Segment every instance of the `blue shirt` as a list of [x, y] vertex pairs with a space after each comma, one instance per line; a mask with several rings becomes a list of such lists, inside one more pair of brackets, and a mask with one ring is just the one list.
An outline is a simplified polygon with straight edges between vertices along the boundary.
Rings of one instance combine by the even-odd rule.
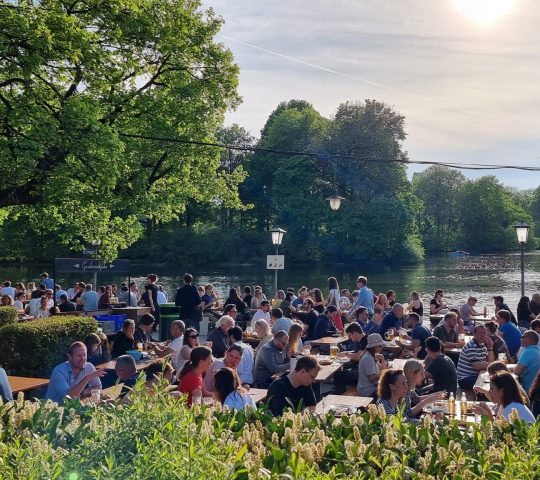
[[286, 317], [282, 317], [278, 319], [277, 318], [276, 322], [272, 328], [272, 333], [274, 334], [281, 330], [282, 330], [288, 333], [290, 328], [293, 324], [292, 320]]
[[387, 313], [383, 319], [380, 328], [379, 333], [383, 338], [387, 331], [391, 328], [398, 329], [402, 327], [402, 323], [400, 318], [396, 317], [392, 310], [391, 312]]
[[518, 364], [519, 364], [525, 367], [521, 375], [521, 383], [526, 392], [528, 392], [540, 368], [540, 347], [537, 345], [530, 345], [524, 349], [518, 360]]
[[44, 284], [47, 289], [53, 289], [54, 291], [54, 286], [55, 284], [54, 279], [53, 279], [49, 277], [45, 279], [40, 283]]
[[425, 326], [421, 324], [417, 324], [411, 332], [411, 336], [413, 340], [419, 340], [421, 349], [418, 354], [418, 358], [422, 359], [426, 357], [427, 353], [425, 346], [425, 340], [432, 335], [431, 334], [430, 330]]
[[84, 305], [84, 311], [89, 311], [98, 310], [98, 295], [96, 291], [90, 290], [92, 291], [85, 291], [81, 296], [81, 301], [83, 301]]
[[366, 286], [365, 286], [358, 290], [358, 296], [352, 308], [353, 309], [357, 306], [362, 306], [366, 307], [368, 314], [372, 315], [374, 312], [374, 298], [373, 291]]
[[[58, 404], [62, 404], [65, 397], [70, 389], [81, 381], [85, 375], [95, 371], [95, 367], [91, 363], [87, 362], [76, 377], [73, 374], [72, 368], [69, 362], [67, 361], [55, 367], [52, 373], [45, 398], [57, 402]], [[94, 380], [89, 381], [86, 387], [102, 389], [101, 382], [99, 378], [92, 379]]]
[[3, 402], [8, 402], [13, 401], [13, 397], [11, 387], [9, 383], [7, 375], [4, 369], [0, 367], [0, 396]]
[[503, 338], [508, 347], [508, 349], [511, 355], [516, 355], [521, 345], [521, 332], [517, 326], [510, 322], [507, 322], [499, 327], [499, 331], [503, 334]]
[[376, 322], [369, 321], [368, 322], [365, 326], [366, 327], [362, 327], [364, 333], [367, 335], [374, 333], [379, 333], [380, 327], [381, 326], [375, 323]]
[[256, 410], [256, 406], [252, 396], [248, 393], [243, 394], [237, 391], [232, 391], [227, 397], [224, 402], [224, 406], [229, 407], [227, 408], [238, 410], [242, 410], [246, 408], [252, 408]]

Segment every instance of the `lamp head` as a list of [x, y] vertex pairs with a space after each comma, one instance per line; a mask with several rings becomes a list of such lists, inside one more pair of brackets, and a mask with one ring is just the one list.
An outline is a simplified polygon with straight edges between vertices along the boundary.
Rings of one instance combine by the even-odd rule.
[[334, 211], [338, 210], [340, 208], [341, 202], [344, 198], [340, 196], [336, 195], [333, 196], [326, 199], [329, 201], [331, 209]]
[[522, 220], [521, 221], [521, 222], [515, 224], [514, 227], [516, 230], [517, 238], [519, 243], [527, 243], [530, 226]]
[[270, 230], [273, 245], [281, 245], [284, 233], [288, 233], [286, 231], [278, 227], [276, 227]]

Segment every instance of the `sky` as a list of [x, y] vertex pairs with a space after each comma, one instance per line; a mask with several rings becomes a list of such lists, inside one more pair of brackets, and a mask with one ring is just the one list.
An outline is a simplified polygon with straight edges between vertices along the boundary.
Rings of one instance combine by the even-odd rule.
[[[403, 145], [411, 160], [529, 166], [540, 167], [540, 9], [539, 0], [205, 0], [202, 6], [211, 8], [226, 21], [217, 39], [231, 50], [240, 69], [239, 90], [244, 102], [235, 110], [227, 114], [226, 124], [237, 123], [258, 137], [267, 118], [280, 102], [295, 99], [308, 100], [323, 116], [332, 117], [340, 103], [357, 100], [376, 99], [392, 106], [405, 117], [407, 138]], [[474, 172], [463, 170], [468, 178], [495, 173], [505, 185], [524, 189], [540, 186], [540, 173], [509, 170]], [[424, 168], [411, 166], [409, 175]]]

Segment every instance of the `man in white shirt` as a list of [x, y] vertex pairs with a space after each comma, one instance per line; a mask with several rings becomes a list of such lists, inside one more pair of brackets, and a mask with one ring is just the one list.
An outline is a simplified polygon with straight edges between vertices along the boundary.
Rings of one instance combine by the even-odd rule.
[[237, 371], [239, 365], [242, 359], [243, 353], [244, 351], [241, 345], [232, 344], [227, 350], [223, 359], [215, 359], [204, 378], [204, 386], [208, 392], [213, 393], [214, 391], [214, 376], [217, 371], [224, 367], [227, 367]]
[[261, 319], [265, 320], [270, 323], [270, 302], [266, 300], [265, 300], [261, 302], [261, 308], [253, 315], [252, 320], [252, 324], [254, 324], [257, 320]]
[[229, 328], [227, 332], [230, 345], [238, 345], [242, 348], [243, 352], [242, 358], [237, 368], [238, 375], [243, 384], [253, 384], [254, 353], [252, 347], [242, 341], [243, 337], [243, 333], [241, 328], [237, 326]]
[[176, 320], [171, 323], [170, 330], [170, 334], [173, 339], [166, 344], [164, 343], [157, 343], [147, 342], [154, 350], [158, 358], [162, 358], [170, 354], [171, 362], [175, 370], [177, 370], [179, 354], [183, 344], [183, 335], [185, 328], [184, 322], [180, 320]]
[[0, 291], [2, 295], [8, 295], [15, 299], [15, 289], [11, 286], [11, 282], [9, 281], [5, 281], [3, 284], [2, 288]]

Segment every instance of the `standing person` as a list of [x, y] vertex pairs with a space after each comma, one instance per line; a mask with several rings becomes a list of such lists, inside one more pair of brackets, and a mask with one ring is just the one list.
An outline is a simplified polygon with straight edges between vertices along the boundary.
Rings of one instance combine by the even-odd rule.
[[411, 311], [419, 315], [420, 319], [422, 319], [423, 315], [423, 304], [418, 293], [416, 291], [412, 291], [414, 292], [411, 292], [411, 297], [409, 305], [410, 312]]
[[158, 299], [158, 292], [159, 290], [157, 284], [158, 277], [154, 274], [148, 274], [147, 278], [147, 282], [144, 288], [146, 295], [144, 295], [145, 299], [145, 306], [151, 308], [151, 313], [155, 320], [153, 327], [153, 331], [155, 331], [160, 323], [160, 311]]
[[96, 291], [92, 290], [92, 284], [86, 284], [84, 291], [80, 297], [80, 301], [83, 306], [84, 311], [91, 311], [98, 310], [98, 295]]
[[452, 360], [441, 352], [442, 342], [436, 337], [429, 337], [426, 341], [426, 348], [427, 352], [426, 363], [426, 376], [433, 381], [432, 392], [445, 391], [456, 395], [457, 389], [457, 375], [456, 368]]
[[40, 275], [41, 283], [45, 285], [45, 288], [53, 290], [55, 284], [54, 279], [50, 278], [47, 272], [44, 272]]
[[493, 342], [487, 333], [485, 325], [476, 325], [473, 330], [473, 339], [466, 343], [459, 355], [457, 370], [458, 383], [461, 388], [468, 389], [472, 389], [481, 371], [487, 369], [488, 365], [495, 360], [493, 350]]
[[375, 397], [378, 384], [381, 372], [386, 367], [386, 363], [381, 353], [384, 345], [381, 335], [377, 334], [370, 334], [367, 339], [366, 352], [361, 358], [358, 365], [358, 376], [357, 391], [360, 396], [369, 397]]
[[188, 393], [188, 406], [192, 406], [193, 397], [212, 397], [211, 393], [206, 391], [203, 384], [203, 377], [209, 369], [213, 361], [211, 349], [204, 346], [197, 346], [191, 351], [189, 361], [185, 363], [179, 375], [179, 386], [178, 390], [182, 393]]
[[443, 300], [444, 291], [442, 289], [438, 289], [435, 293], [434, 297], [430, 302], [430, 315], [434, 315], [439, 313], [442, 310], [447, 308], [447, 307]]
[[214, 380], [214, 397], [225, 407], [236, 410], [243, 410], [247, 408], [255, 409], [257, 408], [251, 394], [242, 387], [240, 378], [234, 369], [226, 367], [223, 367], [215, 373]]
[[340, 291], [338, 283], [336, 278], [334, 277], [329, 277], [328, 280], [329, 297], [328, 300], [327, 305], [332, 305], [338, 307], [339, 307]]
[[101, 383], [100, 379], [107, 373], [103, 370], [96, 370], [94, 366], [87, 361], [87, 351], [84, 343], [78, 341], [71, 344], [67, 353], [68, 361], [62, 363], [55, 367], [52, 373], [45, 398], [53, 401], [61, 405], [68, 394], [72, 398], [81, 396], [83, 397], [90, 396], [90, 390], [94, 388], [101, 389]]
[[514, 374], [520, 377], [521, 383], [524, 389], [528, 391], [537, 375], [540, 370], [540, 348], [538, 344], [540, 336], [532, 330], [527, 330], [523, 335], [521, 339], [523, 350], [519, 356], [517, 365], [514, 368]]
[[499, 325], [499, 333], [505, 342], [512, 357], [515, 357], [521, 345], [521, 337], [522, 335], [520, 329], [511, 321], [511, 314], [508, 310], [499, 309], [496, 315], [496, 320]]
[[168, 302], [167, 292], [164, 289], [163, 285], [159, 284], [157, 284], [158, 289], [157, 296], [157, 301], [158, 305], [169, 303]]
[[358, 290], [358, 295], [352, 307], [351, 306], [351, 311], [355, 309], [355, 307], [362, 306], [366, 307], [369, 316], [371, 317], [374, 313], [374, 294], [372, 290], [367, 287], [367, 278], [364, 276], [359, 276], [356, 282]]
[[13, 396], [11, 386], [10, 386], [8, 377], [5, 370], [0, 367], [0, 398], [2, 401], [4, 403], [13, 401]]
[[180, 319], [184, 321], [187, 326], [192, 326], [198, 331], [200, 331], [200, 322], [202, 311], [200, 308], [201, 301], [196, 287], [192, 285], [193, 277], [190, 273], [186, 273], [183, 278], [185, 283], [182, 287], [177, 290], [175, 301], [176, 306], [180, 307]]

